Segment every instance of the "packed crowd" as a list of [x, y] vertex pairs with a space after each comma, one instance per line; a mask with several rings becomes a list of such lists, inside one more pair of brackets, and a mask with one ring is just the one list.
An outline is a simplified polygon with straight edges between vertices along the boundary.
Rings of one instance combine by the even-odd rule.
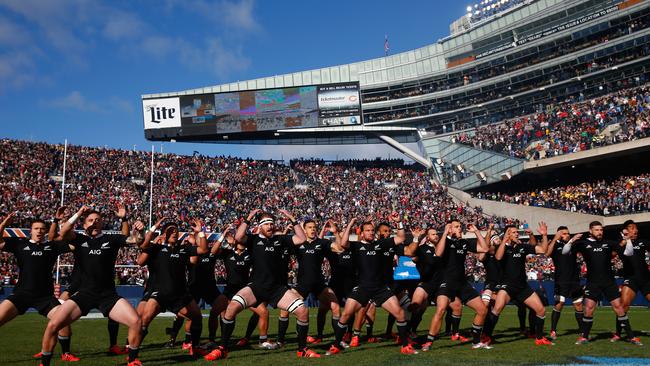
[[[564, 103], [546, 106], [547, 111], [506, 121], [500, 124], [480, 127], [473, 131], [455, 135], [452, 141], [481, 149], [490, 150], [523, 159], [538, 159], [582, 151], [602, 146], [650, 137], [650, 88], [645, 85], [640, 87], [623, 90], [582, 103]], [[615, 127], [606, 130], [608, 126]]]
[[541, 189], [529, 192], [511, 193], [490, 193], [480, 192], [475, 195], [477, 198], [500, 201], [517, 204], [565, 210], [573, 212], [607, 216], [638, 213], [650, 211], [650, 174], [641, 174], [634, 176], [623, 176], [609, 180], [600, 180], [585, 182], [575, 185]]
[[[153, 215], [181, 222], [181, 230], [187, 230], [187, 218], [200, 217], [205, 221], [207, 230], [216, 231], [242, 217], [255, 207], [274, 212], [282, 208], [292, 211], [300, 218], [314, 218], [321, 222], [329, 218], [344, 224], [354, 217], [382, 221], [395, 210], [401, 212], [409, 225], [442, 227], [450, 217], [458, 217], [464, 222], [473, 222], [484, 229], [491, 222], [503, 227], [513, 220], [483, 215], [481, 208], [455, 204], [447, 194], [445, 188], [433, 182], [420, 167], [405, 164], [402, 160], [359, 160], [328, 162], [317, 160], [297, 160], [288, 165], [275, 161], [264, 161], [226, 157], [186, 156], [171, 154], [157, 154], [155, 158], [153, 200]], [[99, 210], [110, 214], [118, 201], [129, 207], [131, 217], [148, 220], [150, 153], [68, 145], [65, 184], [65, 205], [75, 209], [84, 204], [91, 204]], [[28, 227], [29, 220], [34, 217], [50, 219], [60, 204], [64, 146], [4, 139], [0, 141], [0, 174], [4, 177], [0, 184], [0, 213], [18, 211], [13, 227]], [[141, 283], [144, 275], [143, 270], [127, 267], [119, 271], [117, 281], [121, 284]], [[117, 263], [121, 265], [135, 265], [136, 253], [131, 251], [121, 253]], [[119, 218], [108, 214], [106, 229], [119, 228]], [[0, 275], [15, 272], [15, 266], [6, 266], [7, 260], [0, 263]], [[73, 258], [63, 255], [62, 265], [71, 264]], [[67, 269], [61, 274], [64, 281], [68, 275]]]
[[[646, 28], [650, 25], [650, 13], [646, 10], [634, 14], [629, 18], [612, 21], [611, 26], [603, 30], [576, 38], [572, 36], [567, 36], [563, 39], [538, 46], [538, 52], [531, 52], [527, 50], [511, 53], [508, 57], [504, 55], [501, 59], [485, 62], [464, 70], [447, 75], [441, 78], [420, 81], [416, 84], [403, 85], [397, 88], [392, 87], [388, 90], [372, 90], [365, 92], [362, 97], [364, 103], [370, 103], [405, 98], [452, 89], [492, 78], [535, 65], [554, 58], [600, 44], [605, 43]], [[593, 62], [589, 62], [571, 69], [580, 75], [600, 70], [608, 66], [607, 64], [613, 62], [604, 57]], [[546, 79], [551, 83], [566, 79], [570, 75], [557, 73]], [[372, 120], [379, 120], [386, 117], [374, 116]]]

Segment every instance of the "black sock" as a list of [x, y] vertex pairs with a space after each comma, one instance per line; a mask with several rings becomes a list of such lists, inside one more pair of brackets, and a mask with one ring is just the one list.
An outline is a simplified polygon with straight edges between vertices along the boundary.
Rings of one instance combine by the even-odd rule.
[[61, 346], [62, 355], [63, 354], [70, 353], [70, 346], [71, 342], [70, 337], [71, 336], [67, 337], [58, 336], [58, 340]]
[[544, 330], [545, 316], [541, 316], [537, 315], [535, 317], [535, 331], [536, 339], [542, 339], [544, 336]]
[[427, 337], [427, 341], [429, 342], [433, 342], [439, 339], [439, 336], [438, 335], [434, 335], [428, 334]]
[[191, 331], [189, 332], [185, 332], [184, 344], [185, 343], [190, 343], [192, 339], [192, 335]]
[[591, 317], [583, 316], [583, 337], [587, 339], [589, 339], [589, 334], [593, 324], [593, 317]]
[[561, 311], [559, 311], [555, 309], [554, 308], [552, 312], [551, 327], [551, 331], [556, 331], [557, 329], [557, 325], [559, 321], [561, 315]]
[[459, 315], [453, 315], [452, 313], [452, 322], [451, 320], [452, 328], [452, 334], [455, 334], [459, 333], [459, 329], [461, 318], [461, 316]]
[[405, 321], [401, 322], [396, 322], [397, 328], [401, 343], [403, 347], [408, 345], [409, 344], [408, 335], [408, 328], [409, 330], [408, 323]]
[[208, 341], [211, 342], [215, 342], [218, 325], [220, 321], [218, 316], [217, 315], [216, 322], [214, 322], [209, 319], [208, 322]]
[[340, 347], [340, 343], [342, 342], [343, 337], [347, 331], [348, 327], [347, 328], [347, 324], [343, 324], [339, 321], [336, 326], [335, 329], [335, 345], [336, 347]]
[[41, 361], [41, 365], [44, 366], [50, 366], [52, 355], [52, 353], [50, 352], [42, 352]]
[[528, 316], [529, 334], [536, 334], [536, 314], [531, 310], [533, 309], [529, 309]]
[[278, 339], [277, 337], [278, 342], [284, 343], [285, 342], [286, 332], [288, 328], [289, 324], [289, 319], [280, 317], [278, 319]]
[[373, 337], [373, 324], [367, 323], [366, 326], [366, 330], [367, 338], [369, 338]]
[[410, 322], [410, 328], [411, 332], [416, 333], [417, 333], [417, 329], [422, 320], [424, 312], [419, 309], [412, 313], [412, 314]]
[[[339, 317], [334, 317], [334, 315], [331, 319], [331, 324], [333, 331], [334, 331], [339, 320]], [[322, 333], [320, 337], [322, 338]]]
[[193, 320], [190, 325], [191, 339], [192, 347], [197, 347], [200, 345], [200, 341], [202, 332], [202, 317]]
[[620, 323], [618, 315], [615, 315], [616, 333], [616, 335], [621, 336], [622, 334], [622, 330], [621, 321]]
[[298, 350], [301, 351], [305, 349], [307, 341], [306, 341], [309, 329], [309, 323], [307, 322], [302, 322], [298, 319], [296, 322], [296, 328], [298, 340]]
[[448, 334], [451, 332], [452, 326], [452, 310], [449, 306], [446, 310], [445, 319], [445, 333]]
[[624, 330], [625, 331], [627, 340], [630, 340], [634, 338], [634, 333], [629, 322], [629, 318], [626, 312], [623, 316], [619, 317], [617, 317], [617, 323], [619, 323], [622, 331]]
[[581, 335], [583, 332], [583, 319], [584, 313], [581, 311], [575, 311], [574, 315], [577, 322], [578, 328]]
[[481, 339], [481, 335], [483, 330], [483, 326], [481, 325], [472, 324], [472, 340], [473, 344], [477, 344], [480, 343]]
[[517, 315], [518, 313], [518, 318], [520, 327], [520, 331], [525, 331], [526, 329], [526, 306], [522, 305], [519, 305]]
[[387, 335], [391, 335], [393, 327], [396, 321], [396, 318], [391, 314], [388, 315], [386, 330], [385, 333]]
[[144, 326], [142, 326], [141, 331], [141, 345], [148, 333], [148, 327]]
[[500, 316], [493, 313], [494, 312], [489, 312], [486, 321], [484, 328], [484, 332], [488, 337], [492, 337], [493, 332], [498, 321], [499, 317]]
[[245, 335], [245, 338], [250, 339], [254, 330], [257, 326], [259, 321], [259, 315], [255, 313], [253, 313], [249, 319]]
[[134, 347], [130, 345], [128, 347], [129, 354], [128, 352], [128, 362], [131, 362], [138, 358], [139, 350], [139, 348], [138, 347]]
[[[319, 309], [317, 315], [317, 338], [323, 338], [323, 334], [326, 321], [327, 311], [321, 311], [321, 309]], [[334, 321], [333, 319], [332, 322]]]
[[172, 325], [172, 327], [170, 331], [170, 339], [176, 340], [178, 333], [180, 330], [183, 324], [184, 320], [184, 318], [180, 317], [176, 317]]
[[230, 341], [230, 339], [235, 327], [235, 319], [229, 320], [225, 318], [222, 318], [221, 339], [221, 344], [227, 351]]
[[353, 329], [352, 334], [355, 337], [359, 337], [361, 333], [361, 330], [359, 329]]
[[110, 343], [109, 347], [111, 347], [115, 345], [117, 345], [117, 341], [119, 329], [119, 323], [109, 318], [108, 320], [107, 327], [108, 332], [109, 336], [109, 343]]

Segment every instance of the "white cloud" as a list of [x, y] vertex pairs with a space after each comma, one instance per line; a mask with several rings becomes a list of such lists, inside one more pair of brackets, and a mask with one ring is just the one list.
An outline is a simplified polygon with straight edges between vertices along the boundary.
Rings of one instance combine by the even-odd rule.
[[87, 112], [97, 112], [102, 111], [98, 104], [90, 101], [79, 92], [75, 90], [65, 96], [48, 101], [45, 104], [49, 106], [57, 108], [70, 109]]
[[121, 11], [116, 11], [115, 13], [108, 16], [102, 32], [105, 37], [110, 40], [117, 41], [127, 39], [139, 38], [148, 26], [146, 24], [133, 14], [128, 13]]

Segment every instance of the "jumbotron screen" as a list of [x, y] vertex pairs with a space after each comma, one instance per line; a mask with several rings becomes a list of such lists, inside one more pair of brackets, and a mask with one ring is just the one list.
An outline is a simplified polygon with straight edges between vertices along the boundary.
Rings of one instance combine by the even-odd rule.
[[353, 125], [361, 124], [361, 109], [358, 83], [343, 83], [232, 92], [189, 95], [167, 98], [143, 99], [144, 131], [160, 129], [180, 129], [183, 136], [245, 133], [300, 128], [328, 126]]

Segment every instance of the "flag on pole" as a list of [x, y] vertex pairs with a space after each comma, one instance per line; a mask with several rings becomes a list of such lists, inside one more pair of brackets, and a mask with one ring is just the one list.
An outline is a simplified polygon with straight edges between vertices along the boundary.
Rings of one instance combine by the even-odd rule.
[[389, 48], [389, 42], [387, 34], [385, 36], [384, 48], [385, 56], [388, 54]]

